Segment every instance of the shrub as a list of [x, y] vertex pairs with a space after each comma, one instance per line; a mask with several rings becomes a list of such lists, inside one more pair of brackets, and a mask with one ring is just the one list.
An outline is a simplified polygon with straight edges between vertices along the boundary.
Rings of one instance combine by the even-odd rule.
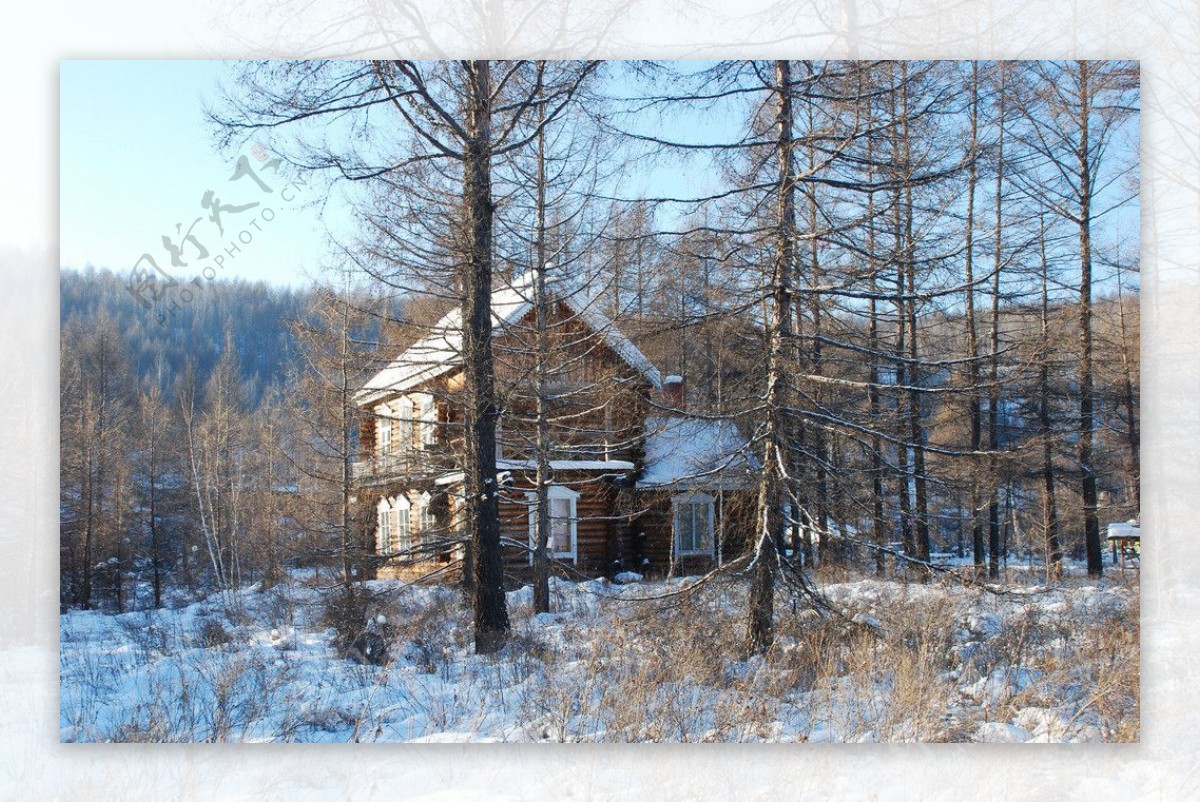
[[352, 585], [331, 593], [320, 620], [321, 626], [335, 630], [334, 647], [340, 657], [362, 663], [381, 665], [388, 662], [391, 637], [387, 617], [379, 612], [382, 606], [382, 596], [359, 586]]
[[220, 621], [213, 619], [206, 619], [199, 629], [199, 641], [205, 648], [215, 648], [224, 646], [232, 642], [234, 638]]

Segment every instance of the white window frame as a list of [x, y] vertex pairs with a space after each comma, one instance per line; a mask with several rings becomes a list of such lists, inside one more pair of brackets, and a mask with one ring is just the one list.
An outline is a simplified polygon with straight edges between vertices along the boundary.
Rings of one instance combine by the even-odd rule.
[[378, 555], [385, 556], [391, 554], [391, 507], [386, 498], [381, 498], [377, 506], [376, 550]]
[[414, 411], [414, 405], [412, 399], [405, 397], [399, 401], [398, 420], [398, 438], [400, 446], [399, 451], [406, 453], [412, 450]]
[[411, 504], [405, 495], [396, 496], [391, 506], [395, 519], [392, 528], [391, 555], [410, 551], [413, 545], [410, 510]]
[[[550, 557], [555, 560], [569, 560], [573, 563], [578, 563], [578, 500], [582, 494], [562, 485], [549, 485], [547, 495], [553, 512], [553, 500], [566, 500], [569, 505], [569, 525], [571, 550], [562, 552], [549, 550]], [[532, 491], [526, 493], [528, 504], [530, 554], [529, 561], [533, 563], [533, 553], [537, 546], [536, 537], [537, 499], [536, 492]], [[553, 532], [553, 518], [550, 524]]]
[[431, 509], [433, 498], [428, 492], [423, 492], [418, 499], [418, 519], [420, 535], [423, 540], [431, 535], [437, 527], [436, 518]]
[[420, 412], [420, 437], [422, 447], [436, 446], [436, 433], [437, 411], [435, 397], [431, 394], [422, 398]]
[[[676, 495], [672, 499], [672, 535], [676, 554], [681, 556], [704, 555], [710, 556], [715, 554], [716, 540], [716, 535], [714, 523], [715, 499], [709, 494], [697, 492]], [[694, 549], [684, 549], [681, 540], [681, 534], [678, 530], [678, 526], [681, 510], [685, 506], [692, 508], [703, 505], [706, 509], [707, 515], [708, 535], [710, 543], [706, 548]], [[695, 515], [694, 509], [689, 514]]]
[[385, 405], [377, 409], [378, 421], [378, 451], [381, 456], [385, 456], [391, 453], [392, 449], [392, 428], [391, 411], [389, 407]]

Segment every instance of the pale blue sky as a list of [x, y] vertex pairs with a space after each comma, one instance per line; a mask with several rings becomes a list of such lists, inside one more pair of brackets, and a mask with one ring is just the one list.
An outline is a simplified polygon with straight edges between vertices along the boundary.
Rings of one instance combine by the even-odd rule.
[[[246, 178], [231, 182], [238, 154], [218, 154], [204, 112], [206, 102], [218, 99], [221, 82], [233, 77], [236, 63], [217, 61], [63, 61], [60, 68], [60, 266], [80, 268], [90, 264], [125, 274], [146, 253], [184, 283], [214, 264], [211, 258], [232, 246], [237, 249], [223, 259], [220, 274], [283, 284], [305, 284], [329, 261], [326, 224], [344, 241], [355, 224], [336, 199], [318, 213], [327, 193], [319, 179], [311, 181], [306, 191], [285, 200], [280, 193], [264, 194]], [[682, 197], [711, 193], [719, 180], [717, 171], [660, 157], [652, 162], [640, 162], [624, 177], [625, 193]], [[734, 139], [742, 124], [737, 118], [700, 113], [659, 121], [661, 135], [680, 140]], [[1135, 201], [1107, 220], [1100, 241], [1121, 236], [1136, 244], [1138, 207]], [[224, 233], [219, 233], [201, 199], [210, 190], [226, 206], [259, 202], [255, 209], [223, 215]], [[173, 267], [162, 236], [181, 242], [177, 223], [211, 254], [202, 260], [193, 243], [184, 246], [180, 256], [187, 266]], [[240, 243], [235, 239], [265, 206], [275, 214], [273, 220], [249, 231], [253, 241]], [[280, 184], [281, 178], [264, 173], [266, 184]], [[664, 217], [684, 208], [662, 209]], [[250, 164], [261, 165], [246, 152]]]
[[[177, 223], [185, 234], [197, 217], [203, 218], [191, 231], [213, 255], [238, 231], [219, 234], [200, 201], [212, 189], [223, 204], [243, 204], [262, 197], [247, 179], [230, 184], [237, 156], [218, 154], [204, 115], [205, 104], [219, 98], [221, 81], [231, 79], [236, 63], [215, 61], [62, 61], [60, 79], [60, 265], [79, 269], [89, 264], [125, 273], [147, 253], [183, 282], [200, 273], [204, 261], [189, 259], [199, 252], [189, 243], [180, 256], [189, 265], [172, 270], [161, 237], [169, 234], [178, 245]], [[305, 283], [327, 260], [326, 222], [344, 241], [354, 226], [344, 207], [333, 200], [322, 218], [317, 212], [319, 180], [312, 183], [307, 196], [290, 205], [275, 198], [276, 218], [232, 256], [225, 259], [222, 274], [279, 283]], [[641, 164], [629, 192], [686, 196], [712, 191], [714, 178], [708, 171], [686, 171], [670, 160], [660, 160], [656, 168]], [[717, 126], [713, 119], [698, 121], [681, 122], [680, 138], [692, 138], [688, 125], [702, 125], [710, 136]]]
[[[258, 201], [276, 213], [269, 225], [260, 220], [250, 243], [235, 243], [242, 249], [227, 259], [223, 274], [280, 283], [300, 283], [319, 268], [325, 249], [323, 230], [315, 211], [304, 206], [298, 193], [292, 203], [263, 194], [248, 178], [230, 183], [237, 156], [218, 154], [204, 118], [204, 103], [217, 97], [220, 80], [230, 74], [231, 64], [218, 61], [63, 61], [60, 76], [60, 265], [79, 268], [88, 263], [124, 274], [147, 251], [163, 267], [185, 281], [200, 273], [202, 261], [191, 258], [199, 253], [190, 243], [182, 249], [181, 259], [189, 265], [172, 270], [161, 236], [171, 234], [178, 243], [175, 226], [182, 222], [184, 233], [197, 217], [203, 218], [191, 231], [211, 255], [227, 247], [242, 227], [259, 208], [223, 216], [223, 236], [200, 203], [206, 191], [213, 190], [223, 205], [241, 205]], [[264, 172], [266, 185], [280, 182]]]

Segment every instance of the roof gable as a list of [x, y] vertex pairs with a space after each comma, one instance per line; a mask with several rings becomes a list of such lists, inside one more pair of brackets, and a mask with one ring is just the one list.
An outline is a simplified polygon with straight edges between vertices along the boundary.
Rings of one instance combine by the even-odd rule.
[[[461, 309], [456, 308], [445, 315], [432, 330], [372, 377], [354, 397], [360, 405], [369, 404], [393, 393], [404, 391], [449, 372], [462, 365], [462, 324]], [[589, 296], [581, 289], [557, 292], [559, 283], [547, 282], [547, 292], [594, 332], [600, 333], [605, 343], [623, 361], [638, 372], [656, 389], [661, 389], [661, 374], [638, 348], [615, 327], [610, 319], [600, 311], [598, 298]], [[528, 274], [492, 293], [493, 333], [497, 333], [521, 320], [532, 309], [533, 285]]]

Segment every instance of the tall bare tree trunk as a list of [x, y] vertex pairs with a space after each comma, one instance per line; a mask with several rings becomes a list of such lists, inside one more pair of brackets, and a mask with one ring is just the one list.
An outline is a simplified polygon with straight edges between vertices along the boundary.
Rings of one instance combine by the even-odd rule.
[[[975, 302], [974, 249], [974, 213], [977, 173], [979, 78], [979, 67], [977, 61], [972, 67], [971, 134], [966, 209], [965, 258], [967, 359], [967, 391], [969, 398], [970, 451], [974, 456], [979, 453], [982, 442], [982, 423], [979, 382], [979, 365], [977, 361], [979, 352]], [[986, 553], [983, 524], [980, 514], [982, 506], [979, 471], [981, 462], [976, 457], [972, 457], [970, 508], [971, 514], [970, 520], [974, 568], [977, 578], [985, 574]]]
[[1060, 541], [1053, 458], [1053, 433], [1051, 417], [1049, 375], [1050, 343], [1048, 275], [1049, 267], [1046, 251], [1044, 220], [1039, 225], [1039, 241], [1041, 260], [1041, 322], [1039, 364], [1039, 423], [1042, 446], [1042, 470], [1043, 494], [1042, 503], [1048, 580], [1056, 580], [1061, 577], [1063, 556]]
[[[902, 139], [904, 135], [898, 128], [904, 125], [894, 92], [889, 98], [892, 119], [898, 122], [897, 130], [892, 132], [892, 158], [897, 180], [892, 194], [893, 256], [895, 264], [895, 328], [894, 353], [897, 419], [894, 424], [897, 438], [896, 460], [901, 538], [905, 554], [909, 557], [918, 557], [914, 533], [914, 522], [908, 448], [906, 444], [908, 433], [908, 422], [905, 413], [908, 395], [901, 389], [908, 384], [907, 359], [907, 322], [905, 296], [907, 273], [906, 262], [908, 245], [904, 237], [905, 227], [902, 182], [907, 168], [903, 162]], [[901, 62], [899, 83], [906, 81], [905, 65]]]
[[350, 364], [352, 349], [350, 338], [350, 301], [348, 287], [341, 303], [341, 317], [339, 331], [339, 362], [338, 413], [341, 481], [340, 486], [340, 543], [343, 586], [349, 591], [353, 580], [354, 524], [354, 487], [353, 470], [354, 456], [353, 427], [357, 414], [354, 402], [355, 383]]
[[1080, 465], [1088, 575], [1099, 578], [1104, 572], [1097, 511], [1097, 480], [1093, 457], [1094, 439], [1094, 388], [1093, 365], [1091, 220], [1092, 188], [1092, 168], [1089, 157], [1089, 121], [1091, 110], [1089, 61], [1079, 61], [1080, 89], [1078, 164], [1080, 210], [1078, 224], [1081, 275], [1079, 311], [1079, 375], [1080, 413], [1078, 453]]
[[[868, 342], [872, 357], [868, 398], [871, 427], [872, 526], [875, 547], [875, 574], [882, 576], [886, 568], [886, 554], [883, 550], [891, 539], [884, 515], [884, 471], [880, 392], [879, 385], [881, 380], [879, 358], [880, 351], [878, 293], [879, 264], [875, 254], [875, 206], [874, 191], [869, 191], [867, 198], [867, 246], [870, 293], [868, 329]], [[868, 184], [873, 184], [875, 178], [873, 138], [867, 140]]]
[[[812, 346], [809, 350], [809, 373], [819, 376], [823, 374], [822, 325], [822, 296], [820, 290], [822, 279], [822, 269], [819, 249], [820, 243], [816, 233], [820, 226], [819, 213], [816, 194], [816, 184], [808, 189], [807, 215], [809, 228], [809, 308], [811, 319]], [[828, 500], [829, 486], [827, 464], [831, 462], [828, 439], [820, 425], [812, 427], [811, 440], [811, 454], [815, 456], [815, 483], [813, 505], [815, 512], [815, 528], [819, 536], [818, 560], [823, 561], [828, 558], [829, 513]], [[810, 138], [807, 150], [808, 168], [816, 171], [818, 163], [816, 148]], [[811, 391], [814, 402], [820, 407], [822, 398], [822, 385], [816, 384]], [[808, 106], [808, 131], [812, 131], [817, 127], [813, 115], [813, 107], [811, 102]]]
[[1002, 257], [1002, 207], [1005, 166], [1004, 162], [1005, 116], [1005, 69], [1002, 62], [998, 67], [1000, 73], [997, 154], [997, 169], [995, 190], [993, 267], [992, 284], [988, 428], [989, 462], [990, 468], [988, 514], [989, 578], [999, 579], [1001, 558], [1001, 524], [998, 481], [995, 455], [999, 447], [999, 360], [1000, 304]]
[[544, 104], [538, 122], [543, 128], [537, 138], [536, 216], [534, 282], [534, 300], [536, 323], [536, 446], [535, 499], [534, 598], [534, 610], [538, 613], [550, 612], [548, 547], [551, 529], [549, 485], [551, 479], [549, 418], [550, 414], [547, 395], [547, 362], [549, 354], [546, 283], [546, 213]]
[[911, 444], [914, 504], [914, 539], [917, 557], [926, 563], [930, 560], [931, 546], [929, 526], [925, 452], [924, 446], [925, 436], [922, 413], [921, 375], [919, 365], [919, 335], [916, 292], [916, 247], [913, 228], [914, 224], [910, 125], [906, 67], [901, 64], [902, 142], [902, 155], [905, 173], [904, 200], [904, 258], [906, 302], [905, 316], [908, 327], [908, 357], [910, 364], [908, 375], [909, 393], [908, 407], [909, 421], [909, 440]]
[[1117, 272], [1119, 331], [1121, 344], [1122, 376], [1122, 404], [1125, 408], [1128, 428], [1126, 434], [1128, 471], [1132, 488], [1132, 497], [1135, 509], [1140, 512], [1140, 432], [1138, 417], [1138, 407], [1134, 390], [1135, 386], [1127, 321], [1127, 315], [1121, 277], [1123, 271], [1119, 268]]
[[504, 645], [510, 628], [504, 593], [499, 514], [499, 496], [496, 478], [496, 431], [498, 412], [495, 398], [491, 311], [494, 208], [491, 183], [491, 94], [490, 65], [485, 59], [464, 63], [467, 101], [463, 184], [467, 247], [462, 308], [465, 385], [464, 427], [466, 434], [465, 486], [466, 518], [470, 530], [474, 567], [474, 623], [476, 652], [492, 653]]
[[772, 301], [768, 326], [768, 357], [765, 405], [766, 418], [763, 442], [763, 464], [759, 482], [750, 600], [750, 612], [745, 645], [749, 653], [764, 654], [774, 641], [773, 606], [779, 547], [783, 531], [782, 505], [786, 480], [783, 469], [787, 464], [787, 435], [785, 358], [792, 331], [791, 309], [795, 235], [794, 183], [792, 173], [793, 118], [790, 65], [786, 60], [775, 61], [776, 153], [778, 164], [776, 239], [771, 290]]

